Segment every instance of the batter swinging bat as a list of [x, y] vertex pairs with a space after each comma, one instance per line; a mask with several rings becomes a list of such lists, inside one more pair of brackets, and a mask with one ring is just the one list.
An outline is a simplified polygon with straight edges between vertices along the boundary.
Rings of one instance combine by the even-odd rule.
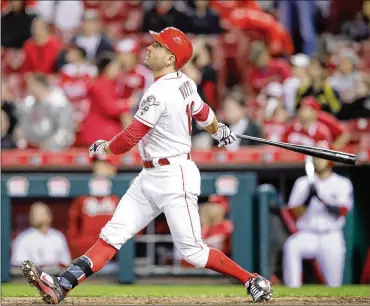
[[350, 165], [356, 165], [356, 155], [346, 153], [332, 150], [309, 146], [292, 144], [283, 142], [274, 141], [247, 135], [235, 134], [238, 138], [250, 140], [260, 143], [266, 144], [282, 148], [303, 154], [311, 156], [345, 164]]

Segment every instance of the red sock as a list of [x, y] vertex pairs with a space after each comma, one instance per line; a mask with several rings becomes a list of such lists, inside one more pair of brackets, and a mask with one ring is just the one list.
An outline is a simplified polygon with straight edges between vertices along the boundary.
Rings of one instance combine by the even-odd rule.
[[113, 257], [116, 253], [117, 249], [110, 245], [106, 242], [103, 240], [99, 238], [97, 241], [85, 254], [92, 262], [92, 269], [94, 273], [98, 271], [106, 265]]
[[[110, 245], [103, 240], [99, 238], [95, 244], [82, 256], [73, 261], [70, 267], [60, 275], [59, 282], [64, 289], [67, 293], [76, 286], [82, 282], [88, 277], [102, 268], [110, 261], [117, 251], [114, 247]], [[86, 268], [86, 265], [90, 267], [91, 268]]]
[[245, 270], [225, 255], [222, 251], [215, 249], [210, 248], [210, 251], [207, 263], [205, 267], [206, 268], [228, 276], [230, 276], [240, 281], [243, 285], [252, 277], [254, 277], [254, 275]]

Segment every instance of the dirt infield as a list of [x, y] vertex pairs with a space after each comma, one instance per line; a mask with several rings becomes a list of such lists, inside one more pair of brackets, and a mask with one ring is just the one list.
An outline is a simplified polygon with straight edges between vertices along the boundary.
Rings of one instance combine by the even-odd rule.
[[[250, 297], [200, 297], [196, 298], [190, 297], [124, 297], [99, 297], [83, 298], [69, 297], [62, 304], [69, 305], [150, 305], [232, 305], [257, 305], [252, 303]], [[273, 299], [266, 305], [348, 305], [370, 305], [370, 297], [285, 297], [278, 297]], [[38, 305], [43, 304], [40, 298], [3, 298], [1, 305]]]

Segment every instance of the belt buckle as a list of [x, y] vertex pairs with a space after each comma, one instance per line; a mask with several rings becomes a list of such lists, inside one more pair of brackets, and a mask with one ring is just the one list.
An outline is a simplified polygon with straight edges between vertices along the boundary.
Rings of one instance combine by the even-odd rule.
[[159, 160], [159, 158], [154, 158], [152, 161], [152, 163], [155, 168], [160, 167]]

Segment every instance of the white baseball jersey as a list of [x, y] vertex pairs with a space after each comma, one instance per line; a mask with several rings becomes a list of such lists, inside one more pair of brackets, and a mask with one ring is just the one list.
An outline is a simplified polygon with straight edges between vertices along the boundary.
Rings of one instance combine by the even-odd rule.
[[[180, 71], [167, 74], [161, 77], [152, 84], [145, 93], [140, 103], [139, 108], [134, 118], [153, 129], [138, 143], [138, 148], [143, 160], [151, 160], [155, 158], [164, 158], [178, 156], [191, 152], [191, 124], [192, 116], [200, 112], [204, 103], [197, 92], [197, 87], [194, 81]], [[208, 125], [212, 122], [214, 113], [209, 111], [209, 117], [204, 122], [204, 126]]]
[[53, 228], [49, 229], [48, 233], [44, 234], [37, 229], [33, 228], [28, 228], [16, 237], [12, 244], [11, 265], [20, 267], [23, 261], [28, 259], [32, 261], [37, 265], [42, 266], [52, 266], [61, 264], [66, 266], [70, 264], [71, 258], [67, 242], [63, 234], [59, 231]]
[[[350, 180], [335, 173], [332, 173], [331, 176], [325, 179], [321, 179], [315, 174], [315, 185], [317, 193], [321, 200], [328, 204], [338, 206], [345, 207], [349, 210], [351, 210], [353, 205], [353, 186]], [[345, 223], [345, 217], [336, 217], [328, 213], [321, 201], [316, 197], [312, 198], [304, 215], [300, 217], [297, 223], [297, 227], [299, 230], [303, 230], [315, 232], [323, 232], [341, 229]], [[294, 207], [302, 205], [307, 198], [309, 193], [309, 184], [308, 177], [304, 176], [297, 179], [293, 187], [288, 203], [289, 207]]]

